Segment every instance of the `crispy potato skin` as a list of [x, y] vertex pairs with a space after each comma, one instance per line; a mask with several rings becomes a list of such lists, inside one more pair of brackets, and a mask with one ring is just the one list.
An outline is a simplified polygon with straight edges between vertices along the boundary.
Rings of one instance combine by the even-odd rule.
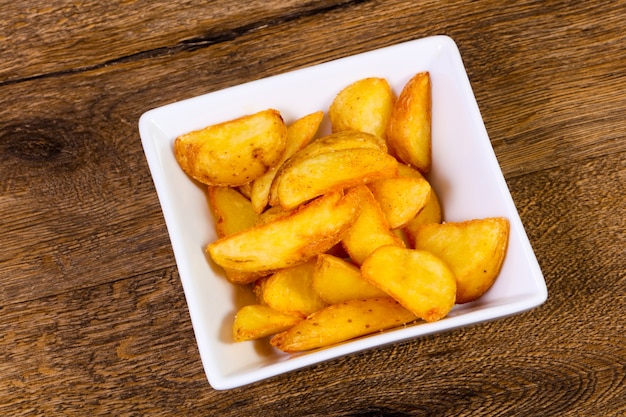
[[224, 268], [267, 274], [277, 270], [305, 262], [318, 254], [326, 251], [339, 242], [342, 236], [354, 221], [359, 211], [359, 198], [352, 193], [333, 192], [329, 193], [270, 222], [259, 224], [251, 228], [220, 239], [208, 245], [207, 250], [213, 260]]
[[291, 209], [304, 202], [330, 191], [341, 189], [368, 182], [378, 178], [384, 178], [395, 175], [397, 171], [397, 161], [387, 153], [387, 147], [384, 140], [368, 133], [352, 131], [343, 131], [324, 136], [314, 141], [293, 155], [279, 169], [270, 188], [269, 205], [274, 206], [280, 205], [286, 209]]
[[396, 159], [384, 152], [376, 149], [354, 148], [323, 153], [303, 160], [296, 164], [291, 165], [276, 176], [277, 186], [277, 195], [281, 206], [286, 209], [291, 209], [311, 199], [326, 193], [368, 183], [377, 179], [387, 178], [397, 174], [397, 163]]
[[364, 262], [361, 269], [364, 278], [383, 290], [418, 317], [429, 322], [437, 321], [445, 317], [455, 304], [456, 290], [456, 283], [454, 275], [448, 266], [440, 259], [429, 252], [393, 246], [383, 246], [374, 251]]
[[384, 292], [364, 279], [361, 275], [359, 267], [345, 260], [329, 254], [318, 255], [312, 279], [313, 288], [322, 299], [329, 304], [334, 304], [355, 299], [364, 299], [384, 297], [389, 296]]
[[360, 213], [354, 222], [344, 235], [342, 241], [342, 245], [352, 260], [356, 264], [361, 265], [366, 258], [376, 249], [381, 246], [388, 245], [395, 245], [400, 247], [404, 247], [403, 241], [391, 231], [388, 223], [383, 212], [368, 186], [360, 186], [355, 188], [351, 191], [359, 195], [360, 203]]
[[380, 138], [365, 132], [349, 131], [341, 131], [332, 133], [319, 138], [311, 142], [302, 149], [294, 153], [292, 158], [289, 159], [289, 164], [293, 164], [301, 160], [332, 151], [337, 151], [358, 148], [362, 148], [377, 149], [386, 152], [388, 150], [386, 142]]
[[254, 304], [243, 306], [236, 314], [232, 329], [232, 334], [234, 342], [239, 342], [253, 340], [268, 336], [285, 331], [303, 320], [299, 317], [280, 312], [268, 306]]
[[420, 227], [425, 224], [434, 223], [441, 223], [443, 215], [441, 206], [438, 198], [432, 187], [430, 196], [423, 209], [412, 219], [405, 225], [403, 229], [409, 241], [411, 246], [415, 246], [415, 239], [414, 237]]
[[322, 121], [324, 113], [322, 111], [318, 111], [305, 116], [297, 120], [288, 126], [285, 150], [278, 162], [269, 168], [268, 171], [251, 183], [250, 198], [255, 212], [260, 213], [266, 208], [269, 202], [271, 185], [278, 171], [285, 161], [289, 158], [296, 152], [309, 144], [316, 134]]
[[386, 132], [387, 142], [391, 153], [398, 157], [402, 161], [416, 168], [423, 173], [429, 172], [432, 160], [431, 125], [432, 100], [430, 74], [426, 71], [417, 74], [405, 85], [394, 106]]
[[[230, 187], [216, 186], [208, 186], [209, 205], [214, 215], [217, 237], [224, 237], [247, 229], [255, 225], [258, 221], [258, 217], [254, 211], [250, 201], [236, 189]], [[235, 284], [247, 284], [252, 282], [259, 278], [259, 274], [252, 272], [246, 272], [229, 269], [225, 269], [225, 274], [228, 280]]]
[[440, 224], [427, 224], [420, 226], [414, 236], [416, 248], [429, 251], [444, 260], [450, 267], [454, 274], [457, 281], [457, 290], [456, 303], [460, 304], [469, 302], [478, 299], [493, 285], [499, 273], [507, 251], [510, 227], [508, 219], [500, 217], [476, 219], [461, 222], [451, 222]]
[[386, 128], [390, 118], [395, 99], [392, 89], [385, 78], [369, 77], [357, 81], [345, 87], [335, 98], [331, 104], [328, 112], [333, 132], [350, 131], [366, 132], [384, 139], [386, 134]]
[[325, 301], [318, 295], [313, 286], [313, 275], [316, 263], [316, 259], [314, 258], [305, 263], [282, 269], [276, 272], [272, 275], [264, 279], [257, 288], [256, 294], [261, 304], [265, 304], [280, 312], [304, 318], [326, 306]]
[[402, 325], [416, 320], [415, 315], [390, 298], [375, 298], [363, 300], [353, 300], [331, 305], [311, 315], [288, 330], [273, 336], [270, 342], [273, 346], [285, 352], [292, 353], [325, 347], [365, 335]]
[[248, 183], [262, 175], [279, 160], [285, 148], [287, 133], [287, 128], [279, 112], [273, 109], [268, 109], [260, 112], [203, 128], [177, 137], [174, 142], [174, 154], [183, 171], [199, 182], [209, 185], [239, 186]]
[[368, 186], [371, 190], [379, 204], [391, 228], [394, 229], [402, 227], [411, 221], [425, 206], [429, 200], [431, 195], [431, 186], [425, 179], [421, 178], [399, 177], [394, 177], [371, 182]]
[[[414, 236], [418, 227], [423, 224], [434, 223], [441, 223], [443, 218], [442, 208], [436, 191], [431, 186], [430, 195], [423, 208], [418, 212], [416, 216], [407, 222], [402, 229], [412, 247], [414, 243]], [[399, 177], [414, 178], [425, 179], [423, 175], [416, 169], [401, 163], [399, 166]]]
[[253, 209], [249, 200], [234, 188], [219, 186], [208, 186], [209, 203], [216, 221], [216, 229], [218, 237], [223, 237], [246, 229], [253, 226], [257, 223], [257, 216]]

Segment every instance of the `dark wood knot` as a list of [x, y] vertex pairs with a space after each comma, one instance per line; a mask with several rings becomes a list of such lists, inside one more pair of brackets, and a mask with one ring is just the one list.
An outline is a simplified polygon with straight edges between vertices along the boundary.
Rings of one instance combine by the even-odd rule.
[[33, 134], [33, 132], [19, 128], [5, 134], [4, 139], [6, 153], [20, 159], [36, 161], [40, 161], [52, 159], [59, 156], [64, 147], [63, 142], [57, 137], [50, 136], [45, 133], [41, 133]]
[[44, 165], [47, 169], [54, 168], [68, 170], [74, 170], [82, 163], [81, 159], [84, 152], [84, 132], [80, 132], [73, 122], [51, 119], [37, 119], [9, 125], [0, 131], [0, 150], [3, 160], [8, 161], [13, 160], [13, 163], [27, 163], [39, 165]]

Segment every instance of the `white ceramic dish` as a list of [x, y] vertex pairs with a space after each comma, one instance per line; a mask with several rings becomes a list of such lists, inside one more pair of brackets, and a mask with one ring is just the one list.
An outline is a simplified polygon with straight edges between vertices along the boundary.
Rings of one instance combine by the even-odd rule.
[[[403, 340], [508, 316], [536, 307], [547, 299], [547, 291], [544, 279], [494, 154], [457, 47], [449, 37], [435, 36], [364, 53], [188, 99], [148, 111], [140, 118], [139, 127], [143, 146], [165, 218], [205, 372], [210, 383], [216, 389], [227, 389], [247, 384], [333, 358]], [[433, 168], [430, 180], [441, 199], [447, 222], [492, 216], [505, 216], [510, 220], [511, 230], [508, 252], [499, 277], [489, 292], [476, 302], [455, 307], [448, 317], [435, 323], [423, 323], [362, 338], [333, 347], [304, 354], [288, 355], [272, 349], [266, 340], [234, 344], [231, 337], [231, 325], [237, 308], [253, 300], [251, 294], [228, 283], [206, 257], [203, 249], [215, 238], [213, 220], [209, 211], [204, 188], [190, 180], [178, 166], [172, 151], [173, 139], [182, 133], [271, 107], [280, 110], [287, 123], [314, 111], [327, 110], [334, 96], [346, 85], [358, 79], [371, 76], [385, 77], [397, 93], [413, 74], [426, 70], [431, 73], [433, 105]], [[321, 128], [327, 132], [329, 128], [327, 119]]]

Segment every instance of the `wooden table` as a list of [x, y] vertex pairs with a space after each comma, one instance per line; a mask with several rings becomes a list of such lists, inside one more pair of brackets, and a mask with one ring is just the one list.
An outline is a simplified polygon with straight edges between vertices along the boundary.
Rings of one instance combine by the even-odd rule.
[[[3, 1], [0, 35], [0, 223], [0, 415], [149, 415], [498, 416], [621, 416], [626, 414], [625, 206], [626, 164], [626, 1], [517, 1], [249, 1], [178, 2], [156, 1], [72, 2], [40, 1]], [[219, 392], [209, 387], [202, 367], [162, 213], [141, 146], [137, 126], [139, 116], [150, 108], [267, 76], [434, 34], [450, 35], [458, 44], [495, 151], [548, 284], [549, 298], [543, 306], [520, 315], [348, 356], [233, 390]]]

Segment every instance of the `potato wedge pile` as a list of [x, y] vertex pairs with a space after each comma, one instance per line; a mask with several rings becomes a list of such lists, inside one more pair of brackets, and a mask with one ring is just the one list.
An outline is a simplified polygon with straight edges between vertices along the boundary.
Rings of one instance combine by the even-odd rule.
[[433, 322], [444, 318], [455, 305], [477, 300], [492, 286], [500, 271], [507, 250], [510, 224], [506, 218], [469, 219], [462, 222], [443, 222], [443, 210], [439, 198], [426, 177], [431, 169], [431, 84], [429, 72], [420, 72], [408, 81], [397, 97], [385, 78], [363, 78], [339, 90], [327, 112], [331, 125], [331, 134], [317, 134], [325, 114], [321, 109], [286, 125], [278, 110], [268, 109], [182, 135], [175, 140], [174, 152], [179, 165], [191, 178], [207, 185], [209, 204], [215, 219], [218, 239], [207, 246], [206, 251], [233, 284], [250, 286], [257, 303], [245, 306], [236, 313], [233, 325], [233, 339], [238, 342], [270, 337], [270, 345], [289, 353], [326, 347], [347, 340], [415, 322]]

